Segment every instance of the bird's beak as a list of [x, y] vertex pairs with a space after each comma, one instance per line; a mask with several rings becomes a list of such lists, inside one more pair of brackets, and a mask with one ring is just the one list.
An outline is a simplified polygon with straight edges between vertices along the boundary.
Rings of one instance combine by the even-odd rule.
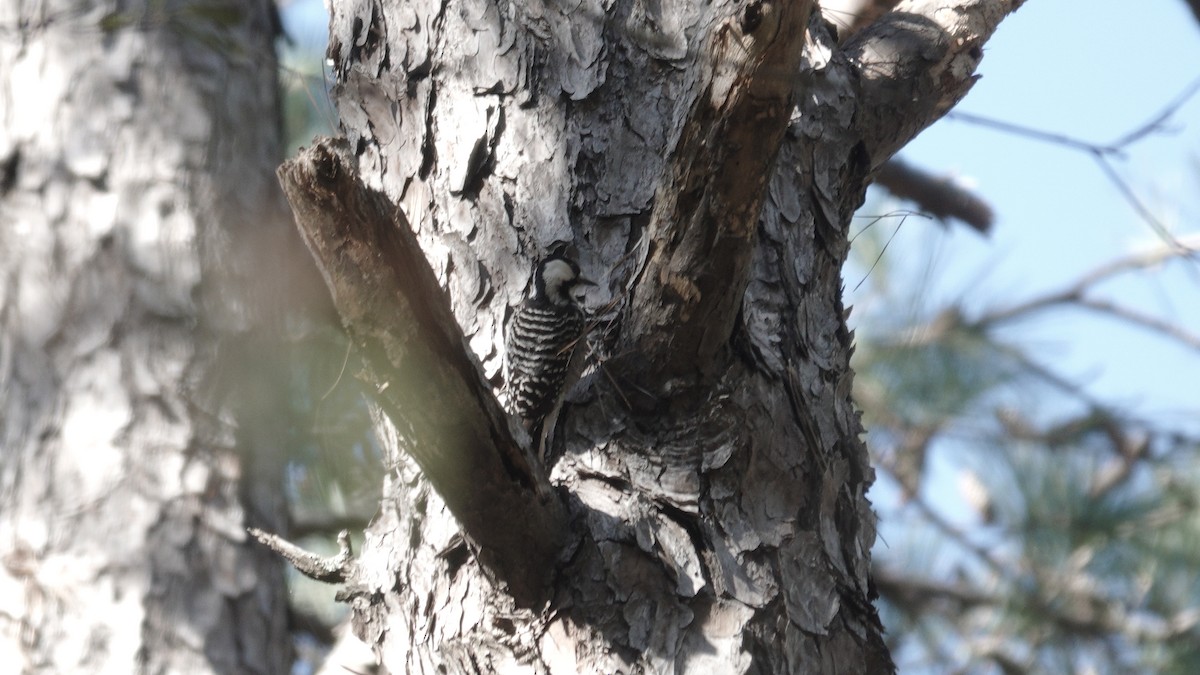
[[582, 277], [577, 277], [574, 283], [570, 294], [575, 298], [577, 302], [582, 300], [582, 296], [584, 295], [584, 291], [579, 287], [584, 286], [590, 286], [595, 287], [599, 285], [592, 280]]

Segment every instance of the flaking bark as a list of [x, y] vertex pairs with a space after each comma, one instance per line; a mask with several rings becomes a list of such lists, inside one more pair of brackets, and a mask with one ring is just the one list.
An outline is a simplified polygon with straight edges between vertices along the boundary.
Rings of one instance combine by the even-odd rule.
[[246, 524], [284, 531], [282, 449], [288, 430], [284, 364], [272, 331], [292, 296], [276, 293], [294, 279], [284, 258], [299, 248], [271, 170], [281, 158], [273, 3], [245, 2], [217, 18], [203, 11], [210, 2], [88, 2], [0, 2], [0, 386], [0, 670], [9, 673], [288, 673], [292, 665], [282, 561], [246, 537]]
[[325, 141], [286, 163], [279, 172], [304, 239], [323, 273], [348, 332], [367, 364], [365, 376], [382, 411], [404, 432], [405, 448], [447, 503], [485, 563], [523, 605], [541, 602], [548, 579], [544, 570], [552, 568], [563, 543], [562, 509], [545, 478], [544, 470], [528, 450], [516, 441], [508, 420], [465, 343], [445, 297], [404, 216], [383, 194], [363, 186], [342, 145]]
[[[489, 377], [500, 371], [504, 317], [522, 298], [532, 261], [563, 242], [577, 251], [586, 276], [605, 282], [588, 300], [604, 317], [593, 336], [598, 368], [574, 389], [553, 440], [563, 453], [551, 476], [567, 507], [567, 552], [558, 568], [544, 570], [555, 593], [546, 613], [517, 609], [467, 549], [439, 494], [407, 455], [403, 437], [381, 423], [391, 464], [380, 518], [371, 526], [359, 564], [367, 581], [355, 611], [356, 631], [394, 672], [884, 673], [893, 670], [875, 610], [869, 568], [876, 524], [865, 493], [873, 478], [855, 409], [840, 277], [849, 223], [875, 168], [966, 93], [984, 40], [1015, 2], [912, 2], [841, 49], [822, 21], [811, 21], [802, 59], [797, 39], [778, 43], [785, 55], [759, 61], [717, 58], [735, 39], [771, 23], [784, 3], [754, 3], [765, 22], [755, 26], [742, 3], [582, 2], [567, 9], [546, 3], [362, 2], [334, 7], [329, 51], [338, 77], [337, 102], [364, 181], [379, 188], [404, 210], [471, 346]], [[739, 111], [736, 84], [772, 89]], [[778, 14], [793, 27], [806, 2]], [[758, 139], [745, 126], [768, 119]], [[780, 80], [755, 74], [778, 65]]]
[[624, 373], [638, 390], [666, 394], [666, 388], [679, 389], [676, 378], [707, 372], [713, 359], [728, 344], [746, 284], [764, 193], [782, 138], [789, 123], [812, 2], [755, 2], [724, 18], [712, 29], [696, 61], [698, 88], [658, 187], [646, 234], [650, 251], [633, 291], [622, 329], [624, 333], [620, 350], [631, 355]]

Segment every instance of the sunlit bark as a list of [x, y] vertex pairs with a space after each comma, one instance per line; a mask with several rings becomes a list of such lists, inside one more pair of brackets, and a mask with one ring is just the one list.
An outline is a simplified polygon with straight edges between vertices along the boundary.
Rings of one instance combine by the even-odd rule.
[[291, 237], [271, 169], [280, 156], [272, 3], [251, 1], [217, 13], [208, 2], [137, 3], [95, 2], [3, 2], [0, 12], [0, 440], [0, 670], [15, 673], [286, 673], [291, 666], [281, 565], [271, 553], [246, 539], [247, 523], [282, 529], [279, 427], [273, 391], [262, 376], [247, 388], [248, 363], [262, 363], [270, 320], [261, 310], [278, 289], [261, 279], [287, 277], [280, 265], [271, 278], [258, 273], [288, 251], [278, 242]]

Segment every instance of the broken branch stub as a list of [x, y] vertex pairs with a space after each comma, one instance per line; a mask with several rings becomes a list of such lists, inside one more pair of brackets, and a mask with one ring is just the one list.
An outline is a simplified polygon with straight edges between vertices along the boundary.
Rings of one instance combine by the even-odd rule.
[[515, 600], [529, 606], [540, 602], [563, 541], [565, 515], [537, 463], [514, 438], [508, 417], [493, 395], [454, 318], [449, 301], [429, 265], [402, 211], [381, 193], [362, 184], [344, 142], [326, 139], [281, 166], [278, 172], [303, 237], [325, 279], [349, 337], [363, 358], [366, 379], [379, 406], [397, 430], [400, 445], [415, 461], [461, 525], [464, 534], [476, 547], [481, 562], [506, 583]]

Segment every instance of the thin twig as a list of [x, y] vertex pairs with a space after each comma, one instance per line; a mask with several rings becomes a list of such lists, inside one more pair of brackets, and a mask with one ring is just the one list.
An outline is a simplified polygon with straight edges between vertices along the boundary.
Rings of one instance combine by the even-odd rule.
[[1200, 336], [1185, 330], [1174, 324], [1138, 311], [1106, 300], [1090, 298], [1080, 298], [1074, 302], [1082, 307], [1120, 319], [1158, 333], [1175, 340], [1193, 349], [1200, 351]]
[[1009, 568], [999, 560], [995, 558], [989, 550], [970, 540], [967, 532], [953, 525], [917, 494], [911, 502], [931, 524], [945, 535], [973, 554], [999, 576], [1003, 577]]
[[1113, 147], [1123, 148], [1136, 142], [1153, 132], [1161, 130], [1163, 124], [1189, 100], [1200, 91], [1200, 76], [1186, 87], [1156, 115], [1138, 128], [1120, 138], [1114, 142]]
[[254, 538], [286, 559], [301, 573], [315, 580], [327, 583], [342, 583], [351, 578], [355, 572], [355, 565], [350, 544], [348, 531], [342, 530], [337, 537], [340, 552], [333, 556], [322, 556], [308, 551], [274, 534], [252, 527], [247, 530]]
[[[911, 213], [905, 213], [901, 218], [895, 229], [886, 242], [873, 262], [871, 266], [866, 272], [861, 280], [855, 286], [853, 291], [857, 291], [867, 279], [881, 260], [900, 229]], [[928, 217], [926, 214], [917, 214]], [[872, 224], [868, 224], [868, 228]]]
[[1122, 308], [1112, 303], [1087, 297], [1088, 292], [1100, 283], [1124, 272], [1148, 268], [1178, 257], [1192, 258], [1200, 248], [1200, 236], [1194, 236], [1146, 251], [1138, 252], [1107, 263], [1084, 275], [1074, 283], [1063, 289], [1011, 307], [990, 312], [975, 320], [972, 324], [979, 329], [1025, 317], [1034, 312], [1058, 305], [1072, 304], [1130, 319], [1138, 324], [1169, 336], [1192, 348], [1200, 349], [1200, 338], [1154, 317]]
[[947, 118], [959, 120], [980, 126], [994, 129], [1004, 132], [1071, 148], [1094, 154], [1117, 154], [1121, 152], [1121, 148], [1114, 146], [1106, 146], [1072, 137], [1061, 133], [1047, 131], [1035, 128], [962, 111], [951, 111], [946, 114]]
[[[947, 117], [1013, 134], [1059, 145], [1088, 153], [1098, 164], [1105, 175], [1116, 187], [1121, 195], [1161, 239], [1179, 251], [1187, 250], [1138, 197], [1133, 189], [1116, 171], [1108, 160], [1110, 156], [1124, 156], [1124, 150], [1152, 133], [1161, 131], [1164, 123], [1200, 91], [1200, 77], [1186, 87], [1163, 108], [1141, 125], [1109, 144], [1100, 144], [1057, 133], [960, 111], [949, 112]], [[1194, 262], [1197, 258], [1191, 250], [1187, 257]]]
[[1133, 190], [1117, 172], [1104, 155], [1097, 155], [1095, 159], [1105, 176], [1110, 180], [1125, 199], [1160, 238], [1178, 252], [1183, 253], [1189, 258], [1194, 259], [1195, 251], [1190, 250], [1182, 244], [1150, 210], [1140, 199]]
[[[1170, 247], [1157, 247], [1137, 252], [1109, 262], [1103, 265], [1081, 278], [1077, 285], [1082, 288], [1093, 285], [1123, 272], [1145, 269], [1162, 263], [1180, 255], [1179, 251]], [[1200, 251], [1200, 235], [1194, 235], [1178, 241], [1186, 250], [1193, 253]]]

